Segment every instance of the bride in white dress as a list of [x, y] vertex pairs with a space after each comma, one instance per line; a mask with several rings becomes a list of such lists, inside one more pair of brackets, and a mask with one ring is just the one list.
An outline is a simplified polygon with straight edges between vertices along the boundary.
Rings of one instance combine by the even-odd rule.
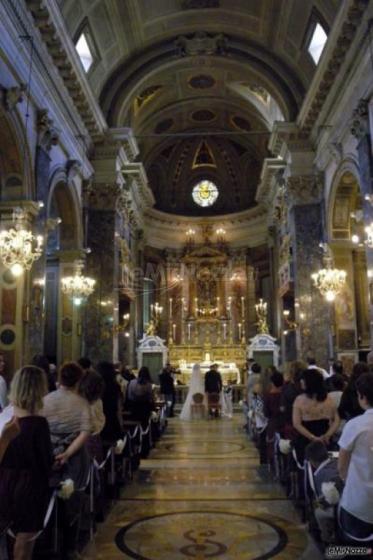
[[188, 421], [192, 419], [191, 410], [191, 405], [193, 402], [193, 395], [200, 392], [204, 397], [204, 401], [206, 400], [205, 393], [204, 381], [199, 364], [195, 364], [193, 365], [191, 378], [188, 393], [185, 401], [180, 415], [180, 419]]

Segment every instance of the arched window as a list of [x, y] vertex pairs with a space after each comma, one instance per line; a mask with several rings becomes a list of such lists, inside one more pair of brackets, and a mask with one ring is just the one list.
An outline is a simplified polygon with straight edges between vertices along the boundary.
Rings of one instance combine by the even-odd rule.
[[208, 180], [203, 180], [195, 185], [192, 191], [192, 195], [194, 202], [198, 205], [202, 207], [208, 207], [213, 205], [217, 199], [219, 194], [218, 188], [215, 184]]

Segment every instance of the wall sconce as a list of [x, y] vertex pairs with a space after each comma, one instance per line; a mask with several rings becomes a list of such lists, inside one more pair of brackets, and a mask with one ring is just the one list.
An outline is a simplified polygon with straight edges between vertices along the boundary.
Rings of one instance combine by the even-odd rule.
[[297, 329], [298, 325], [294, 320], [290, 319], [290, 310], [286, 309], [283, 310], [283, 316], [286, 329], [283, 331], [284, 335], [288, 334], [290, 332], [288, 331], [293, 331]]

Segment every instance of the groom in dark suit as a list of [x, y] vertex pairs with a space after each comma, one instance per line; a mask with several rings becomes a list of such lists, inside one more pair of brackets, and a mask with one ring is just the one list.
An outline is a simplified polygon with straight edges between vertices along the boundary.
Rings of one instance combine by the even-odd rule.
[[210, 402], [209, 395], [214, 394], [219, 394], [219, 398], [223, 387], [222, 380], [221, 376], [217, 368], [217, 363], [210, 366], [210, 370], [206, 373], [205, 378], [205, 391], [207, 394], [209, 405], [209, 412], [214, 414], [217, 418], [219, 415], [219, 411], [220, 405], [217, 401], [218, 408], [214, 408], [213, 404], [214, 403]]

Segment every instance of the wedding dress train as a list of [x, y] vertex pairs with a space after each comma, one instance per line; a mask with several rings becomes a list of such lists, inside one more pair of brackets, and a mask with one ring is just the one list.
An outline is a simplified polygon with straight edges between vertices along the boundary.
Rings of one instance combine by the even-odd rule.
[[180, 414], [180, 419], [188, 421], [192, 419], [191, 408], [192, 403], [193, 405], [193, 395], [200, 392], [204, 397], [204, 402], [206, 405], [206, 399], [205, 392], [204, 381], [199, 364], [195, 364], [193, 367], [188, 393]]

